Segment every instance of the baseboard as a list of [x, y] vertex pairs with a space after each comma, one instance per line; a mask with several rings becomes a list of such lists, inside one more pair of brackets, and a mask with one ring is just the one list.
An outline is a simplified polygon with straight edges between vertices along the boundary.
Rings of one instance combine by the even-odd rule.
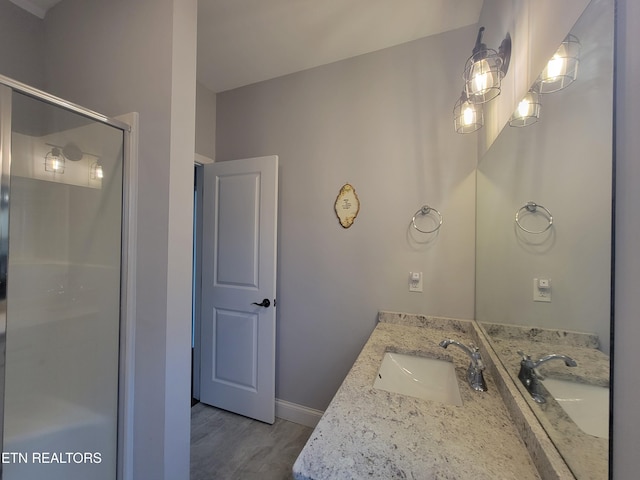
[[315, 427], [322, 416], [324, 412], [301, 405], [292, 403], [281, 399], [276, 399], [275, 403], [276, 413], [275, 411], [276, 417], [299, 424], [311, 427]]

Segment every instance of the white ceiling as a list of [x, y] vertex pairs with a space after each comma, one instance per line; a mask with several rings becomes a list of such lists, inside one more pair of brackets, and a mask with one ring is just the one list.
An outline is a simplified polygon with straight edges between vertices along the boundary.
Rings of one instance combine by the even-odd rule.
[[[378, 50], [420, 38], [477, 23], [484, 0], [198, 0], [198, 81], [215, 93]], [[10, 0], [26, 10], [43, 19], [46, 11], [61, 0]]]
[[213, 91], [218, 92], [363, 54], [478, 22], [483, 0], [199, 0], [198, 17], [198, 81]]
[[44, 19], [47, 11], [56, 4], [62, 0], [9, 0], [13, 3], [19, 6], [25, 10], [42, 19]]

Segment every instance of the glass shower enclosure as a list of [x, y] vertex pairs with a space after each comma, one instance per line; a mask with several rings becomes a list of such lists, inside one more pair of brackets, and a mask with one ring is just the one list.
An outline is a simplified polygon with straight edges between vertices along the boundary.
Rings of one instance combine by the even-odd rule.
[[2, 456], [0, 476], [3, 480], [79, 479], [112, 480], [118, 478], [120, 349], [121, 341], [121, 293], [124, 133], [127, 126], [77, 107], [0, 77], [0, 386]]

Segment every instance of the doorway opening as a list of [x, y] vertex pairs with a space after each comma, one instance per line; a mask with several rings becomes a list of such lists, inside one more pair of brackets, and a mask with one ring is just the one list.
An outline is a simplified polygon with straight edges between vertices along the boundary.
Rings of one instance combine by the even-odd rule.
[[191, 340], [192, 354], [191, 383], [191, 404], [192, 406], [199, 402], [200, 396], [200, 313], [201, 297], [202, 235], [202, 215], [203, 181], [204, 169], [202, 164], [196, 163], [194, 167], [194, 194], [193, 227], [192, 282], [192, 336]]

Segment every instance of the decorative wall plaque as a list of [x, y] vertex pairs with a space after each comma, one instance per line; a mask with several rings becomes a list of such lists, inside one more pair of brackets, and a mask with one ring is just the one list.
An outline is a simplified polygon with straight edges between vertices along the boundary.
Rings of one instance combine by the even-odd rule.
[[336, 199], [335, 206], [335, 211], [341, 225], [345, 228], [349, 228], [353, 223], [359, 212], [360, 204], [358, 197], [353, 186], [347, 183], [341, 189]]

